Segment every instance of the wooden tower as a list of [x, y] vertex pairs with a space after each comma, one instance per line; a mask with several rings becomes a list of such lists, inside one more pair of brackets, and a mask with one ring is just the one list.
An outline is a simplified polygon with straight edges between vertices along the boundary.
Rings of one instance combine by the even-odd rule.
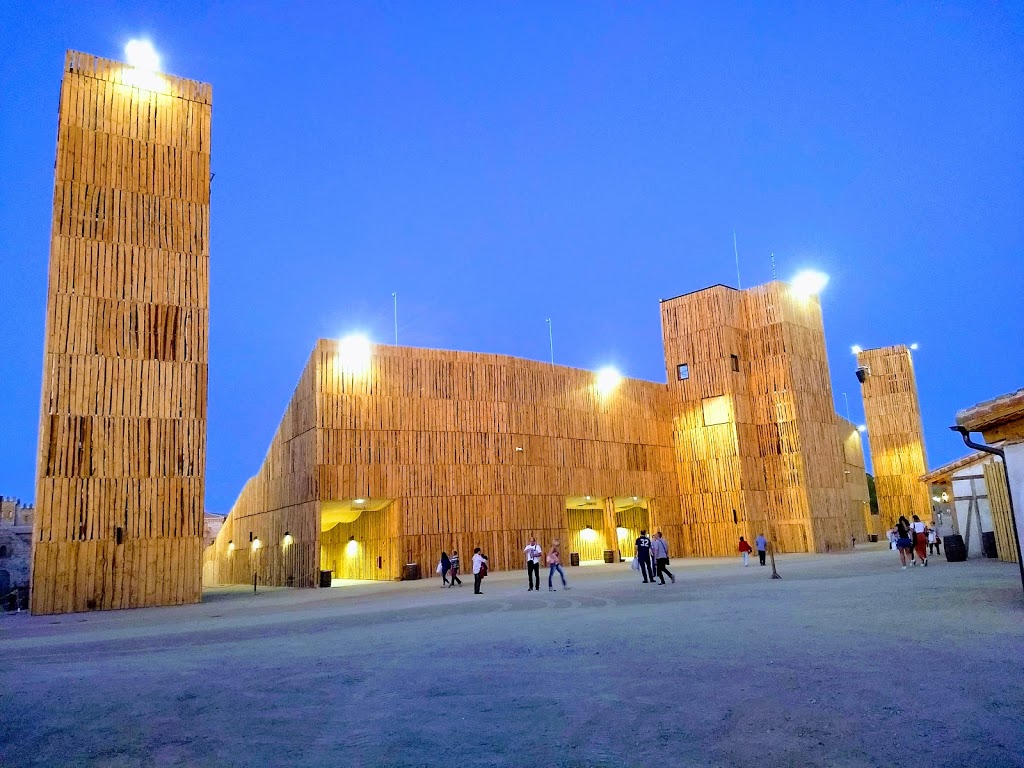
[[827, 362], [820, 304], [815, 297], [800, 297], [785, 283], [775, 282], [742, 291], [719, 285], [662, 302], [663, 335], [670, 388], [679, 402], [673, 417], [674, 439], [689, 549], [698, 555], [733, 555], [738, 537], [765, 533], [780, 550], [802, 552], [849, 547], [851, 540], [841, 450]]
[[928, 485], [920, 480], [927, 470], [922, 422], [911, 352], [904, 344], [888, 347], [864, 350], [857, 354], [857, 364], [863, 378], [861, 389], [868, 431], [880, 518], [881, 533], [895, 525], [899, 516], [905, 515], [909, 520], [914, 513], [927, 522], [931, 519], [931, 501]]
[[40, 614], [199, 602], [201, 594], [201, 557], [206, 439], [211, 87], [207, 84], [149, 72], [77, 52], [67, 52], [60, 97], [44, 360], [32, 574], [31, 610]]

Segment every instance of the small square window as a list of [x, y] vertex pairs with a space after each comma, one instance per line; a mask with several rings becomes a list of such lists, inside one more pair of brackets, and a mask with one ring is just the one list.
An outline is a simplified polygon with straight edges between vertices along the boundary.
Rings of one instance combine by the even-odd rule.
[[677, 364], [677, 376], [678, 380], [687, 380], [689, 377], [689, 368], [687, 363]]
[[738, 356], [734, 354], [730, 355], [731, 363], [731, 370], [734, 372], [740, 372], [739, 360]]

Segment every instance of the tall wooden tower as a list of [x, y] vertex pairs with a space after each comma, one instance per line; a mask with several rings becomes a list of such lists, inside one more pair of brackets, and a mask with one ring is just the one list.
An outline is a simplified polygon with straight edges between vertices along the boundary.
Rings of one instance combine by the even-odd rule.
[[677, 400], [673, 428], [684, 520], [683, 551], [698, 555], [732, 555], [739, 537], [765, 533], [779, 550], [803, 552], [849, 547], [851, 538], [844, 482], [844, 467], [826, 355], [821, 307], [816, 297], [799, 297], [786, 283], [774, 282], [742, 291], [719, 285], [662, 302], [662, 327], [670, 389]]
[[200, 599], [207, 400], [211, 87], [207, 84], [149, 72], [77, 52], [68, 52], [61, 86], [50, 259], [33, 552], [31, 610], [39, 614], [189, 603]]
[[904, 344], [888, 347], [864, 350], [857, 354], [857, 364], [863, 378], [861, 389], [867, 425], [882, 533], [892, 527], [901, 515], [911, 518], [914, 513], [927, 523], [931, 518], [931, 501], [928, 485], [920, 480], [927, 470], [922, 421], [911, 352]]

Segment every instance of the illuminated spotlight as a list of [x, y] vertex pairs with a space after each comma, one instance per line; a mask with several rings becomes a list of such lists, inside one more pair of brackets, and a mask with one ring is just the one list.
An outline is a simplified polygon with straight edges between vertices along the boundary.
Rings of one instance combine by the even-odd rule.
[[125, 44], [125, 57], [129, 68], [125, 69], [122, 74], [124, 82], [131, 86], [164, 94], [168, 89], [167, 81], [158, 74], [161, 67], [160, 57], [149, 40], [134, 39]]
[[261, 547], [261, 543], [258, 537], [257, 537], [253, 539], [252, 544], [252, 548], [254, 551], [259, 549]]
[[359, 505], [364, 504], [366, 500], [361, 498], [356, 498], [358, 499], [354, 499], [353, 503], [357, 505]]
[[855, 355], [859, 354], [864, 351], [863, 350], [861, 346], [857, 345], [853, 345], [851, 348], [851, 353]]
[[234, 551], [235, 547], [233, 540], [229, 540], [227, 549], [230, 554]]
[[602, 397], [607, 396], [612, 393], [621, 382], [622, 378], [621, 374], [613, 367], [605, 367], [596, 372], [596, 386], [599, 393]]
[[915, 351], [919, 349], [919, 344], [915, 342], [915, 343], [910, 344], [909, 349]]
[[594, 541], [597, 537], [597, 533], [592, 527], [588, 525], [581, 533], [581, 537], [586, 541]]
[[125, 56], [128, 64], [140, 70], [151, 72], [156, 72], [160, 70], [160, 57], [149, 40], [139, 39], [132, 39], [125, 45]]
[[283, 538], [283, 543], [285, 547], [290, 546], [293, 542], [293, 538], [290, 533], [286, 531]]
[[351, 557], [356, 556], [359, 551], [359, 544], [355, 539], [354, 535], [350, 537], [345, 549], [346, 556]]
[[632, 496], [632, 499], [634, 502], [639, 500], [637, 496]]
[[625, 538], [629, 536], [629, 529], [620, 526], [616, 528], [617, 537], [620, 539]]
[[862, 424], [857, 426], [857, 431], [861, 433], [865, 433], [867, 430], [867, 426]]
[[829, 277], [824, 273], [812, 270], [805, 270], [798, 273], [791, 281], [791, 288], [798, 297], [806, 299], [819, 294], [829, 282]]
[[372, 343], [364, 334], [352, 334], [338, 340], [337, 352], [339, 365], [344, 372], [359, 375], [365, 374], [370, 367], [372, 352]]

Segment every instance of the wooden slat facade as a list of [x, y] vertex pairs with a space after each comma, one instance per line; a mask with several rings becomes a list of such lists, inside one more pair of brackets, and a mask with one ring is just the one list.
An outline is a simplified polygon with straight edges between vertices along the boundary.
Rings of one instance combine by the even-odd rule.
[[998, 558], [1005, 562], [1018, 562], [1019, 556], [1013, 529], [1013, 518], [1010, 511], [1009, 489], [1005, 466], [1002, 460], [984, 463], [983, 470], [996, 541]]
[[[741, 291], [718, 287], [662, 303], [666, 358], [672, 378], [678, 361], [690, 364], [691, 378], [667, 384], [625, 379], [606, 397], [598, 393], [593, 372], [497, 355], [375, 346], [367, 372], [344, 371], [337, 342], [322, 340], [315, 347], [258, 474], [247, 484], [206, 557], [206, 582], [313, 586], [321, 568], [340, 578], [394, 579], [410, 561], [432, 576], [440, 551], [459, 550], [464, 564], [479, 545], [497, 569], [524, 568], [522, 549], [531, 535], [546, 547], [558, 537], [566, 560], [576, 551], [582, 560], [600, 560], [608, 549], [629, 557], [640, 529], [664, 531], [674, 557], [734, 555], [738, 536], [765, 532], [780, 551], [823, 551], [849, 547], [854, 532], [863, 535], [864, 519], [854, 520], [844, 469], [843, 427], [834, 413], [819, 302], [795, 298], [783, 283]], [[363, 502], [374, 508], [340, 520], [324, 511], [341, 503], [350, 513]], [[590, 496], [587, 504], [567, 503]]]
[[845, 483], [848, 503], [851, 534], [859, 542], [866, 542], [869, 534], [881, 534], [881, 531], [874, 530], [877, 526], [877, 518], [872, 517], [870, 507], [870, 496], [867, 481], [863, 445], [860, 433], [852, 422], [840, 417], [837, 425], [843, 452]]
[[[734, 554], [739, 536], [753, 537], [763, 532], [779, 551], [823, 551], [850, 547], [851, 538], [841, 450], [829, 374], [820, 304], [816, 298], [797, 297], [785, 283], [775, 282], [742, 291], [719, 285], [662, 302], [662, 325], [669, 389], [673, 393], [671, 414], [683, 512], [679, 527], [685, 553], [721, 556]], [[681, 378], [679, 365], [686, 365], [687, 378]]]
[[132, 69], [120, 63], [68, 51], [60, 93], [33, 548], [31, 611], [40, 614], [189, 603], [199, 601], [206, 444], [211, 86], [162, 74], [150, 88], [133, 85]]
[[920, 480], [927, 470], [922, 422], [911, 352], [904, 344], [888, 347], [864, 350], [857, 354], [857, 365], [870, 371], [861, 387], [872, 457], [881, 533], [893, 527], [902, 514], [909, 519], [916, 513], [924, 522], [932, 519], [932, 505], [928, 485]]

